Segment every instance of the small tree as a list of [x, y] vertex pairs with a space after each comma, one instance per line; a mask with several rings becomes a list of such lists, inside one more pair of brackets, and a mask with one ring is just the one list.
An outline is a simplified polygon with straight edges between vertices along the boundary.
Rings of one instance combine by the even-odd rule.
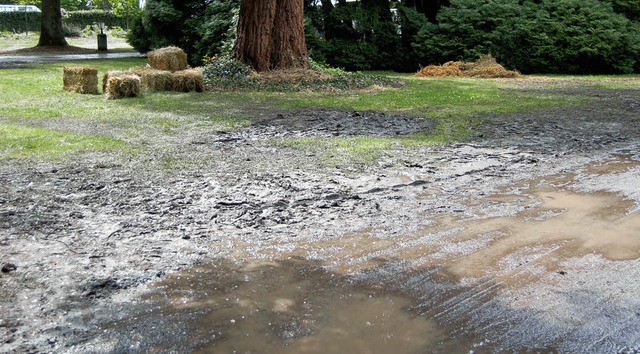
[[118, 16], [126, 19], [127, 29], [130, 27], [132, 20], [143, 11], [139, 8], [139, 4], [138, 0], [117, 0], [112, 2], [112, 6], [114, 14]]

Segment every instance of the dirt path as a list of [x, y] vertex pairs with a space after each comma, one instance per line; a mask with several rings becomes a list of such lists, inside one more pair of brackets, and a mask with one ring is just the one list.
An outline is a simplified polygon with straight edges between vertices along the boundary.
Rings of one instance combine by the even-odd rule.
[[[428, 121], [372, 112], [311, 111], [267, 112], [253, 126], [236, 132], [189, 132], [196, 140], [164, 142], [163, 148], [196, 155], [204, 165], [171, 172], [150, 170], [155, 162], [94, 155], [65, 163], [31, 165], [12, 160], [0, 166], [0, 261], [4, 267], [0, 279], [0, 347], [3, 352], [78, 352], [263, 350], [285, 347], [310, 354], [339, 337], [326, 335], [320, 328], [372, 321], [354, 315], [369, 311], [407, 316], [389, 321], [384, 332], [344, 331], [350, 339], [366, 332], [371, 339], [399, 328], [413, 336], [407, 352], [500, 352], [535, 351], [623, 353], [640, 351], [640, 180], [640, 90], [598, 90], [592, 87], [574, 92], [594, 97], [594, 102], [578, 107], [550, 108], [530, 113], [490, 116], [477, 139], [469, 143], [434, 147], [400, 147], [388, 150], [373, 164], [327, 167], [320, 153], [271, 143], [272, 136], [328, 136], [358, 134], [395, 134], [431, 128]], [[233, 331], [246, 317], [269, 326]], [[272, 333], [267, 347], [264, 340], [247, 341], [244, 333]], [[327, 301], [347, 295], [370, 300]], [[294, 284], [274, 291], [273, 283]], [[340, 322], [338, 316], [347, 313], [354, 319]], [[366, 348], [354, 347], [352, 352], [365, 352]]]

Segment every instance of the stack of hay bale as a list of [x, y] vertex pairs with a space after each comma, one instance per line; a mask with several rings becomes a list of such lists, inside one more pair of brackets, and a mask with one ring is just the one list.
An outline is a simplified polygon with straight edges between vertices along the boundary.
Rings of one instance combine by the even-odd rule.
[[[205, 88], [202, 70], [189, 68], [186, 54], [182, 49], [175, 47], [166, 47], [148, 53], [149, 64], [142, 68], [135, 68], [125, 71], [109, 71], [104, 74], [102, 81], [102, 88], [107, 99], [114, 99], [132, 97], [139, 97], [142, 91], [152, 92], [163, 91], [194, 92], [203, 92]], [[99, 93], [97, 69], [80, 67], [64, 67], [64, 90], [82, 93]]]
[[[149, 64], [147, 67], [131, 69], [125, 72], [107, 72], [103, 79], [103, 85], [107, 98], [132, 97], [127, 95], [129, 92], [128, 87], [132, 85], [126, 85], [124, 83], [131, 80], [127, 79], [123, 81], [122, 77], [133, 76], [137, 77], [139, 84], [138, 97], [140, 89], [147, 92], [168, 91], [191, 92], [204, 92], [204, 79], [202, 71], [197, 69], [190, 69], [187, 62], [187, 55], [182, 49], [175, 47], [166, 47], [148, 53]], [[114, 81], [114, 85], [108, 84], [112, 77]], [[119, 87], [125, 85], [125, 89], [120, 92]]]
[[506, 70], [502, 65], [498, 64], [495, 58], [490, 55], [483, 55], [475, 62], [450, 61], [440, 66], [435, 65], [431, 65], [421, 68], [416, 77], [462, 77], [485, 78], [512, 78], [521, 77], [521, 74], [516, 71]]

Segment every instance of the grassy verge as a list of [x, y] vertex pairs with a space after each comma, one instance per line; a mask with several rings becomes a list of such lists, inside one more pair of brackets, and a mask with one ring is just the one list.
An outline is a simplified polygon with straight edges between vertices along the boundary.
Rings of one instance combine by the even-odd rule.
[[[187, 129], [226, 130], [248, 125], [247, 114], [243, 113], [241, 107], [246, 98], [231, 94], [205, 94], [168, 92], [145, 94], [140, 99], [106, 100], [103, 95], [82, 95], [66, 92], [62, 88], [62, 72], [64, 66], [90, 66], [99, 69], [99, 79], [107, 70], [122, 70], [147, 64], [143, 58], [123, 58], [123, 59], [87, 61], [26, 66], [8, 69], [0, 69], [0, 123], [2, 127], [2, 141], [0, 158], [10, 158], [21, 157], [56, 158], [68, 153], [85, 150], [124, 148], [135, 150], [144, 150], [152, 139], [177, 138]], [[61, 148], [54, 148], [57, 140]], [[68, 139], [72, 139], [75, 143], [67, 144]], [[112, 140], [121, 142], [115, 145]]]
[[106, 137], [86, 135], [41, 128], [33, 128], [4, 124], [0, 124], [0, 159], [7, 158], [17, 158], [30, 156], [52, 158], [50, 159], [60, 158], [69, 153], [82, 151], [109, 150], [119, 150], [125, 145], [120, 141]]
[[[36, 46], [39, 40], [39, 32], [34, 32], [14, 34], [10, 32], [0, 32], [0, 52], [26, 48], [30, 48]], [[73, 37], [67, 37], [66, 39], [69, 45], [84, 48], [97, 50], [97, 39], [96, 35], [87, 35], [89, 36]], [[125, 38], [121, 36], [115, 36], [110, 33], [107, 33], [107, 40], [109, 51], [130, 51], [134, 49], [127, 43]]]
[[[62, 68], [66, 65], [83, 65], [98, 68], [100, 77], [107, 70], [126, 69], [147, 64], [144, 59], [136, 58], [35, 65], [9, 69], [0, 69], [0, 120], [3, 157], [34, 156], [60, 156], [73, 151], [126, 148], [143, 152], [154, 145], [149, 143], [160, 139], [169, 144], [184, 141], [190, 132], [206, 136], [221, 130], [230, 130], [249, 125], [253, 117], [285, 109], [306, 108], [333, 108], [347, 110], [401, 112], [408, 115], [433, 120], [436, 127], [431, 131], [410, 136], [388, 138], [364, 137], [321, 139], [306, 138], [274, 142], [304, 149], [318, 149], [322, 154], [356, 155], [374, 159], [377, 152], [396, 147], [444, 143], [465, 140], [474, 134], [474, 129], [487, 117], [493, 114], [528, 111], [550, 106], [577, 104], [585, 101], [584, 96], [564, 95], [561, 91], [545, 90], [528, 91], [519, 89], [518, 85], [526, 87], [526, 80], [517, 85], [509, 81], [465, 79], [420, 79], [389, 73], [375, 73], [400, 77], [407, 82], [405, 87], [374, 90], [331, 92], [212, 92], [201, 94], [188, 94], [169, 92], [143, 94], [142, 98], [121, 100], [107, 100], [101, 95], [80, 95], [62, 91]], [[603, 85], [612, 80], [618, 80], [608, 88], [621, 88], [638, 83], [637, 77], [628, 80], [585, 78], [573, 80], [569, 85], [581, 85], [587, 80], [594, 85]]]

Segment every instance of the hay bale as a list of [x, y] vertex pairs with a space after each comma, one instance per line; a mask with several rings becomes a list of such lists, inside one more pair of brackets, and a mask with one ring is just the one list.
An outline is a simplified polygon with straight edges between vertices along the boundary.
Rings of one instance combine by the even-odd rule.
[[90, 67], [63, 67], [63, 84], [64, 90], [84, 94], [98, 94], [98, 70]]
[[180, 71], [173, 73], [173, 90], [180, 92], [203, 92], [205, 87], [204, 82], [203, 72], [198, 69], [190, 69], [186, 70]]
[[151, 92], [164, 91], [169, 91], [173, 89], [173, 77], [170, 71], [159, 70], [148, 67], [143, 67], [141, 68], [136, 68], [130, 69], [130, 73], [131, 72], [139, 76], [141, 80], [141, 90]]
[[103, 75], [102, 82], [102, 89], [103, 93], [106, 93], [108, 80], [112, 77], [116, 77], [127, 76], [131, 74], [131, 73], [127, 71], [123, 71], [111, 70], [113, 71], [108, 71]]
[[181, 49], [177, 47], [167, 47], [159, 49], [147, 53], [148, 60], [152, 68], [160, 70], [175, 72], [184, 70], [188, 68], [187, 57], [186, 53]]
[[105, 93], [107, 99], [115, 99], [131, 97], [140, 97], [140, 77], [132, 73], [122, 73], [120, 74], [111, 76], [107, 78]]

